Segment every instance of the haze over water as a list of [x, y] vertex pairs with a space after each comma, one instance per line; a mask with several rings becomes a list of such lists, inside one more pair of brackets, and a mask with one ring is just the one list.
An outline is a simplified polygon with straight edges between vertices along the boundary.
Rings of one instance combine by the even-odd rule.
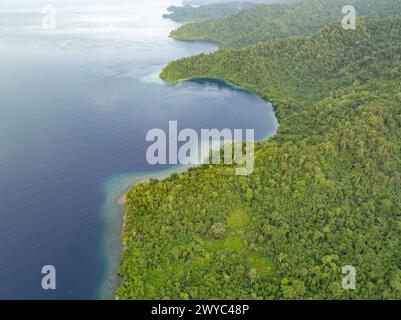
[[[109, 242], [110, 221], [119, 220], [107, 199], [116, 190], [125, 189], [130, 180], [144, 173], [168, 169], [147, 165], [145, 155], [149, 144], [145, 140], [146, 133], [153, 128], [167, 129], [169, 120], [178, 121], [179, 128], [193, 128], [199, 132], [203, 128], [254, 128], [257, 140], [275, 133], [277, 123], [272, 108], [255, 95], [213, 83], [185, 83], [174, 86], [163, 83], [157, 76], [165, 64], [177, 58], [215, 50], [216, 46], [210, 43], [178, 42], [168, 38], [168, 33], [179, 25], [161, 17], [167, 7], [180, 1], [159, 0], [103, 1], [55, 1], [57, 30], [42, 30], [41, 25], [45, 1], [12, 1], [0, 2], [0, 162], [0, 298], [45, 299], [95, 299], [103, 296], [104, 281], [110, 277], [109, 258], [112, 254]], [[54, 292], [41, 289], [41, 270], [43, 265], [55, 265], [57, 272], [57, 288]], [[113, 180], [116, 176], [126, 178]]]

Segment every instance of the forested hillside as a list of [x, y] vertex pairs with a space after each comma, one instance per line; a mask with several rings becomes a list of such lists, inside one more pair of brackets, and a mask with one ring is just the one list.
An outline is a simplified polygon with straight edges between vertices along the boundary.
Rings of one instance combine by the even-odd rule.
[[261, 41], [284, 38], [296, 35], [310, 35], [333, 22], [343, 18], [342, 7], [346, 5], [354, 5], [358, 16], [364, 17], [375, 18], [397, 15], [401, 15], [401, 0], [303, 0], [302, 1], [290, 4], [257, 5], [233, 15], [226, 17], [199, 22], [189, 23], [172, 32], [171, 37], [178, 40], [205, 40], [218, 42], [227, 47], [241, 47], [257, 43]]
[[[401, 17], [383, 20], [359, 20], [357, 30], [344, 30], [336, 23], [311, 37], [272, 41], [241, 49], [220, 49], [216, 53], [187, 58], [172, 63], [163, 71], [162, 78], [171, 81], [195, 77], [219, 77], [253, 90], [274, 104], [280, 120], [279, 132], [274, 138], [256, 144], [255, 172], [251, 176], [238, 177], [231, 166], [204, 166], [162, 181], [153, 180], [136, 186], [127, 193], [127, 209], [123, 239], [125, 248], [120, 273], [124, 279], [116, 294], [119, 299], [338, 299], [401, 299], [401, 107]], [[342, 290], [342, 266], [353, 265], [357, 271], [357, 290]]]
[[163, 15], [164, 18], [167, 18], [177, 22], [183, 22], [200, 20], [209, 19], [226, 16], [237, 13], [242, 10], [249, 8], [255, 5], [249, 2], [245, 2], [235, 1], [236, 2], [222, 3], [213, 4], [197, 7], [187, 6], [179, 7], [173, 6], [169, 8], [170, 14]]

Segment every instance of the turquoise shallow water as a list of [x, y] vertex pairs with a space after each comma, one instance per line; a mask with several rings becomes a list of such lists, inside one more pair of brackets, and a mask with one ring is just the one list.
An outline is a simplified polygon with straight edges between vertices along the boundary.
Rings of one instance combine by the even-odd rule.
[[103, 285], [100, 291], [100, 298], [105, 299], [113, 299], [115, 295], [115, 290], [118, 286], [120, 280], [118, 276], [118, 270], [120, 263], [120, 259], [123, 248], [121, 241], [121, 235], [123, 227], [123, 218], [125, 213], [124, 198], [125, 193], [134, 185], [145, 180], [154, 179], [163, 179], [173, 173], [179, 173], [187, 169], [187, 166], [178, 165], [167, 169], [159, 171], [136, 173], [130, 173], [114, 175], [108, 178], [102, 186], [102, 190], [104, 197], [104, 201], [101, 210], [101, 215], [104, 220], [106, 227], [103, 238], [104, 246], [104, 259], [106, 260], [107, 268], [104, 276]]
[[[121, 228], [122, 208], [116, 201], [131, 184], [147, 175], [172, 168], [161, 166], [149, 166], [145, 157], [148, 144], [145, 139], [146, 133], [153, 128], [167, 129], [169, 121], [177, 121], [180, 128], [192, 128], [198, 132], [203, 128], [255, 129], [256, 139], [262, 139], [275, 133], [277, 124], [272, 107], [253, 94], [216, 83], [185, 82], [174, 86], [165, 84], [156, 76], [168, 62], [179, 57], [215, 50], [215, 45], [208, 43], [183, 43], [168, 39], [168, 33], [178, 25], [161, 17], [167, 7], [175, 2], [166, 0], [136, 1], [57, 1], [58, 29], [51, 31], [42, 31], [40, 25], [42, 1], [26, 1], [23, 7], [7, 1], [7, 10], [0, 8], [0, 71], [0, 239], [0, 299], [95, 299], [112, 296], [117, 279], [115, 275], [120, 250], [119, 235]], [[41, 268], [45, 265], [54, 265], [57, 271], [57, 290], [47, 292], [41, 288]]]

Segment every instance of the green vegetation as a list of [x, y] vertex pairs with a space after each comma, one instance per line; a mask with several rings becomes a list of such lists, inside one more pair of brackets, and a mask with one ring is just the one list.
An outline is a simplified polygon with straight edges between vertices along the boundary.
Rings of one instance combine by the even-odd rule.
[[[252, 90], [274, 103], [280, 122], [279, 132], [274, 138], [257, 143], [255, 151], [255, 172], [249, 176], [236, 176], [234, 167], [220, 165], [200, 167], [162, 181], [155, 180], [137, 185], [128, 192], [123, 241], [125, 247], [120, 272], [124, 279], [116, 294], [119, 299], [339, 299], [401, 299], [401, 97], [401, 17], [382, 20], [358, 20], [358, 30], [343, 30], [338, 23], [320, 31], [313, 36], [266, 42], [242, 49], [221, 49], [211, 54], [182, 59], [169, 65], [161, 74], [164, 79], [171, 81], [194, 77], [219, 77]], [[341, 289], [342, 269], [347, 264], [357, 268], [357, 290]]]
[[216, 18], [226, 16], [237, 13], [242, 10], [249, 8], [255, 4], [245, 2], [235, 1], [237, 2], [221, 3], [212, 4], [198, 7], [187, 6], [179, 7], [173, 6], [168, 9], [173, 13], [163, 15], [164, 18], [167, 18], [177, 22], [181, 22], [201, 20], [208, 19]]
[[261, 41], [284, 38], [296, 35], [311, 35], [326, 26], [343, 18], [342, 9], [343, 5], [354, 5], [360, 17], [379, 18], [401, 14], [401, 1], [397, 0], [304, 0], [295, 3], [283, 4], [257, 5], [233, 15], [227, 17], [192, 23], [187, 24], [172, 32], [171, 37], [178, 40], [204, 40], [218, 42], [224, 46], [238, 48], [254, 44]]

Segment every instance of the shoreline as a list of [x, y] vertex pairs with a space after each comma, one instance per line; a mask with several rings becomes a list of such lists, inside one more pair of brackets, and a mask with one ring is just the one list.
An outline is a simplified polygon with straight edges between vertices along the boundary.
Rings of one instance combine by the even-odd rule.
[[100, 288], [99, 297], [102, 300], [116, 300], [116, 291], [121, 284], [123, 279], [119, 275], [119, 271], [121, 264], [121, 259], [124, 249], [121, 239], [125, 226], [125, 218], [127, 213], [126, 202], [126, 194], [137, 185], [143, 183], [152, 179], [163, 180], [174, 174], [180, 174], [195, 166], [191, 165], [184, 166], [180, 164], [172, 167], [148, 172], [134, 172], [112, 176], [103, 184], [103, 191], [105, 194], [105, 200], [102, 206], [103, 217], [107, 226], [103, 236], [103, 240], [106, 246], [106, 252], [103, 253], [107, 263], [104, 279]]
[[[131, 183], [122, 190], [113, 200], [113, 205], [119, 215], [117, 227], [112, 225], [111, 226], [114, 231], [118, 230], [118, 237], [112, 236], [105, 241], [109, 244], [109, 242], [114, 243], [113, 247], [117, 248], [117, 252], [106, 258], [108, 262], [106, 277], [102, 287], [102, 297], [107, 299], [114, 300], [118, 299], [116, 291], [120, 286], [123, 280], [119, 273], [121, 265], [122, 255], [125, 249], [123, 245], [121, 237], [125, 229], [125, 221], [127, 213], [126, 200], [126, 196], [129, 191], [137, 185], [143, 183], [152, 179], [163, 180], [174, 174], [180, 174], [186, 172], [191, 168], [195, 168], [202, 165], [175, 165], [174, 167], [144, 173], [140, 172], [127, 174], [123, 179], [131, 179]], [[229, 88], [235, 90], [246, 92], [257, 96], [263, 100], [266, 104], [271, 104], [277, 125], [273, 133], [266, 133], [266, 136], [258, 141], [264, 141], [272, 137], [277, 134], [280, 123], [276, 113], [274, 105], [269, 101], [252, 89], [240, 86], [225, 79], [209, 77], [201, 77], [182, 79], [172, 82], [159, 77], [167, 65], [158, 73], [158, 78], [164, 83], [168, 85], [175, 84], [182, 82], [196, 82], [200, 83], [204, 82], [215, 83]], [[199, 42], [208, 42], [217, 45], [217, 51], [220, 47], [220, 43], [206, 40], [179, 40], [169, 37], [171, 39], [176, 41]], [[108, 215], [114, 217], [113, 209]], [[109, 230], [105, 236], [107, 237]]]

